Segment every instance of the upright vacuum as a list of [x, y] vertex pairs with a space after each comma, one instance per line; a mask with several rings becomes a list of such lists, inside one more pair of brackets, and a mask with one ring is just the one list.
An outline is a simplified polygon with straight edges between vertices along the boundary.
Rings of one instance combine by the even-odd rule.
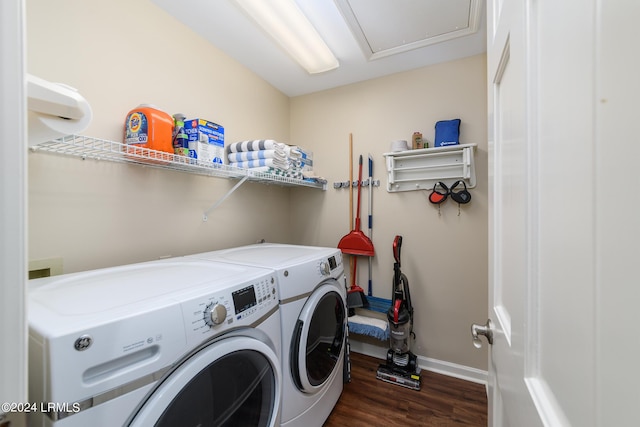
[[379, 365], [376, 376], [378, 379], [415, 390], [421, 389], [420, 369], [417, 365], [417, 356], [410, 351], [410, 340], [416, 336], [413, 332], [413, 309], [407, 277], [401, 271], [400, 253], [402, 242], [402, 236], [395, 236], [393, 244], [393, 251], [395, 262], [392, 289], [392, 304], [387, 313], [390, 335], [390, 347], [387, 353], [386, 363]]

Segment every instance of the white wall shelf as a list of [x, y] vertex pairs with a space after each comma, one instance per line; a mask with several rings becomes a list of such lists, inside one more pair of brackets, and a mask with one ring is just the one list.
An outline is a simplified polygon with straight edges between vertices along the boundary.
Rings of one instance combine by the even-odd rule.
[[326, 183], [314, 182], [261, 172], [257, 172], [226, 165], [200, 162], [196, 159], [124, 144], [102, 139], [77, 135], [70, 135], [29, 147], [34, 151], [43, 151], [63, 155], [79, 157], [83, 159], [91, 159], [134, 164], [142, 166], [183, 172], [220, 178], [232, 178], [240, 180], [230, 190], [203, 213], [203, 221], [208, 221], [208, 214], [216, 208], [247, 180], [267, 184], [274, 184], [282, 186], [298, 186], [315, 188], [326, 190]]
[[115, 162], [136, 164], [141, 166], [180, 171], [195, 174], [221, 178], [230, 178], [284, 186], [302, 186], [326, 190], [326, 183], [315, 182], [281, 176], [263, 172], [257, 172], [226, 165], [204, 163], [191, 158], [143, 148], [128, 146], [124, 144], [112, 141], [79, 135], [71, 135], [43, 143], [30, 147], [34, 151], [43, 151], [57, 154]]
[[410, 150], [406, 151], [385, 153], [388, 176], [387, 191], [392, 192], [419, 190], [431, 190], [437, 182], [441, 181], [449, 186], [458, 180], [463, 180], [469, 189], [475, 187], [476, 181], [474, 154], [477, 144], [463, 144], [450, 146]]

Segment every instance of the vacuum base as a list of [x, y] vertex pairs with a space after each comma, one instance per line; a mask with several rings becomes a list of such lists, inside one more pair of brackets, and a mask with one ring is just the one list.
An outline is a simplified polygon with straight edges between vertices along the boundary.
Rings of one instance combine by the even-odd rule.
[[418, 367], [415, 372], [408, 372], [402, 369], [397, 368], [384, 364], [380, 364], [376, 373], [376, 378], [381, 380], [387, 382], [409, 388], [415, 390], [420, 390], [421, 386], [420, 371]]

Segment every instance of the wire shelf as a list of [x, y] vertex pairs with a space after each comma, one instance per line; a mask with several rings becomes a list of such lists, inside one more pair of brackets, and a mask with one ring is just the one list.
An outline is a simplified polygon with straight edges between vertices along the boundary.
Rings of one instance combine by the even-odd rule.
[[130, 145], [103, 139], [77, 135], [70, 135], [33, 146], [33, 150], [78, 157], [86, 159], [104, 160], [114, 162], [135, 164], [141, 166], [180, 171], [189, 173], [214, 177], [241, 179], [245, 178], [249, 181], [286, 186], [302, 186], [326, 190], [326, 183], [298, 179], [261, 172], [257, 172], [222, 164], [205, 163], [192, 158]]

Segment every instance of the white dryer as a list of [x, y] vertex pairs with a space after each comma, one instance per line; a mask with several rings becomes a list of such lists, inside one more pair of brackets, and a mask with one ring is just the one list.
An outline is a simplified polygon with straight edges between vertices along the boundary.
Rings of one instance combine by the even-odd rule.
[[279, 295], [272, 270], [180, 258], [118, 267], [30, 281], [28, 294], [29, 314], [29, 400], [35, 406], [30, 417], [30, 426], [167, 426], [224, 425], [279, 426], [282, 388]]
[[276, 272], [281, 301], [283, 394], [281, 418], [282, 425], [288, 427], [297, 426], [304, 427], [321, 425], [330, 414], [342, 392], [344, 378], [343, 373], [347, 320], [346, 295], [346, 282], [340, 249], [330, 248], [265, 243], [193, 255], [192, 258], [214, 260], [243, 265], [273, 268]]

